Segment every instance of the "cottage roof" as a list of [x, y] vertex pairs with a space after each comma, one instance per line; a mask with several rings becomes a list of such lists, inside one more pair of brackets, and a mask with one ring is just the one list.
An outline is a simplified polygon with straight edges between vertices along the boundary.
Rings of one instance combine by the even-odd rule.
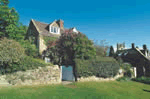
[[131, 47], [131, 49], [119, 50], [117, 52], [118, 56], [124, 57], [128, 57], [129, 54], [133, 56], [131, 57], [137, 57], [137, 54], [141, 55], [143, 58], [149, 61], [150, 61], [150, 57], [148, 55], [147, 57], [141, 52], [144, 51], [137, 48], [132, 49]]
[[[59, 35], [49, 33], [49, 25], [55, 22], [56, 20], [49, 24], [43, 22], [37, 21], [32, 19], [32, 21], [37, 29], [39, 33], [40, 34], [44, 36], [56, 36], [56, 37]], [[60, 29], [60, 33], [69, 33], [73, 32], [73, 28], [67, 29], [65, 27], [64, 31], [63, 29]]]

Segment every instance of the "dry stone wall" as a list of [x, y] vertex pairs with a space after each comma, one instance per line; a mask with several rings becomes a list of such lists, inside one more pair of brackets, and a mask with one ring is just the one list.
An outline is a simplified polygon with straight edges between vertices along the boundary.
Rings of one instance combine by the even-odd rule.
[[[124, 76], [123, 72], [119, 73], [114, 77], [112, 78], [104, 78], [93, 76], [88, 77], [84, 77], [78, 78], [78, 82], [91, 81], [113, 81], [120, 77], [123, 77]], [[121, 70], [121, 69], [120, 68], [120, 70]]]
[[45, 84], [56, 84], [61, 83], [61, 70], [58, 65], [56, 65], [52, 66], [40, 67], [38, 69], [23, 71], [25, 72], [21, 71], [14, 73], [0, 76], [0, 81], [4, 81], [7, 82], [12, 85], [30, 85]]

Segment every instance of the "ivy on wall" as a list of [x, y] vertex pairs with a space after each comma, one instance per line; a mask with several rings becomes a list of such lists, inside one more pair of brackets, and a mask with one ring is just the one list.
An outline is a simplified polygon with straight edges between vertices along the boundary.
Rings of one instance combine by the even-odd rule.
[[49, 44], [49, 42], [54, 41], [55, 41], [59, 38], [55, 37], [52, 37], [44, 36], [43, 39], [46, 46], [50, 45]]

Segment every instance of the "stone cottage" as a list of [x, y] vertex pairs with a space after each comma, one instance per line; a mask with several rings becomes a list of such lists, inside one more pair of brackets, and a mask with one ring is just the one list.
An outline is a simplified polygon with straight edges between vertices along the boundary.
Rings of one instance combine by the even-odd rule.
[[136, 68], [137, 77], [146, 76], [150, 76], [150, 54], [146, 46], [147, 45], [143, 45], [143, 49], [139, 49], [139, 48], [134, 46], [134, 43], [132, 43], [132, 48], [128, 49], [127, 48], [126, 50], [124, 45], [122, 46], [121, 47], [118, 43], [117, 46], [117, 50], [115, 58], [118, 59], [122, 59], [124, 63], [125, 62], [132, 64], [133, 67], [137, 67]]
[[31, 42], [35, 44], [39, 51], [39, 54], [42, 55], [42, 54], [47, 48], [47, 46], [45, 45], [43, 37], [45, 36], [50, 37], [54, 37], [59, 38], [59, 36], [63, 33], [77, 33], [79, 32], [75, 27], [71, 28], [68, 29], [64, 28], [64, 21], [60, 19], [59, 20], [55, 20], [52, 22], [50, 24], [41, 22], [31, 19], [30, 23], [29, 24], [29, 25], [25, 39], [27, 39], [31, 41]]

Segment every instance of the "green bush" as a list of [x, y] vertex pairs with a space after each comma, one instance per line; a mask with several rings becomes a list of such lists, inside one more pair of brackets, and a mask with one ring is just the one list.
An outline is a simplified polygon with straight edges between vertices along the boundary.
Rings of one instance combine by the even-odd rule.
[[51, 37], [45, 36], [43, 37], [45, 45], [48, 46], [49, 45], [51, 41], [55, 41], [59, 38], [57, 37]]
[[35, 44], [32, 44], [27, 40], [23, 41], [20, 41], [21, 46], [25, 49], [25, 54], [31, 57], [34, 57], [35, 58], [39, 56], [39, 54], [38, 49], [37, 49]]
[[10, 40], [6, 38], [5, 38], [1, 40], [0, 43], [0, 69], [2, 74], [4, 74], [6, 72], [11, 72], [14, 67], [19, 68], [18, 66], [19, 66], [21, 60], [23, 60], [24, 56], [24, 48], [22, 48], [20, 44], [17, 42], [13, 40]]
[[121, 77], [115, 80], [119, 81], [130, 81], [132, 79], [129, 77]]
[[83, 77], [81, 76], [86, 77], [94, 75], [94, 73], [92, 72], [94, 68], [90, 65], [92, 65], [92, 60], [84, 60], [76, 59], [77, 72], [78, 76], [79, 77]]
[[115, 76], [117, 74], [120, 67], [118, 63], [119, 62], [116, 62], [113, 58], [105, 57], [97, 57], [96, 59], [86, 60], [76, 60], [77, 71], [78, 77], [83, 77], [81, 76], [85, 77], [92, 76], [94, 75], [98, 77], [105, 77], [103, 78], [111, 77]]
[[20, 68], [17, 69], [20, 70], [25, 71], [31, 69], [35, 69], [39, 67], [49, 66], [53, 66], [52, 65], [51, 63], [45, 63], [44, 60], [38, 59], [33, 58], [28, 56], [26, 56], [25, 55], [24, 60], [21, 61]]
[[128, 63], [123, 63], [121, 66], [121, 68], [125, 71], [124, 76], [129, 77], [130, 77], [134, 74], [133, 73], [131, 70], [132, 65]]

